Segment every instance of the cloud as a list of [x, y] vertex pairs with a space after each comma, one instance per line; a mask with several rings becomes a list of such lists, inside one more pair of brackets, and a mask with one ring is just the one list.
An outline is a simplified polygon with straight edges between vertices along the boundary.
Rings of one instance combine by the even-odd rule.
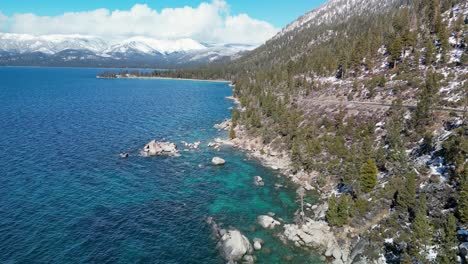
[[8, 20], [8, 17], [6, 16], [1, 12], [0, 13], [0, 30], [1, 30], [5, 27]]
[[[279, 30], [269, 23], [252, 18], [245, 14], [230, 16], [229, 11], [229, 6], [225, 0], [214, 0], [210, 2], [204, 2], [196, 7], [187, 6], [178, 8], [167, 8], [157, 11], [144, 4], [136, 4], [129, 10], [116, 10], [100, 9], [83, 12], [71, 12], [56, 16], [39, 16], [31, 13], [21, 14], [16, 14], [10, 17], [9, 31], [13, 33], [26, 33], [38, 35], [49, 34], [76, 34], [93, 35], [116, 40], [136, 36], [143, 36], [161, 39], [169, 39], [192, 38], [200, 42], [221, 43], [231, 43], [260, 44], [275, 35]], [[2, 22], [0, 13], [0, 27]]]

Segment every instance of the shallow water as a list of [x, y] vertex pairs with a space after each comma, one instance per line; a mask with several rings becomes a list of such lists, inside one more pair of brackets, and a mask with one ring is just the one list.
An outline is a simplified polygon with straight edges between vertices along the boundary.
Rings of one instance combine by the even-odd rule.
[[[0, 262], [7, 263], [222, 263], [209, 227], [205, 221], [207, 216], [213, 216], [216, 221], [239, 229], [251, 239], [258, 236], [266, 241], [265, 250], [256, 253], [259, 263], [320, 263], [317, 257], [309, 253], [284, 246], [274, 235], [276, 231], [264, 231], [254, 222], [258, 215], [273, 212], [288, 221], [297, 208], [294, 202], [294, 186], [276, 190], [273, 184], [285, 182], [283, 178], [246, 157], [242, 152], [228, 148], [215, 152], [205, 145], [216, 136], [226, 136], [226, 132], [219, 132], [211, 127], [231, 115], [228, 109], [233, 104], [224, 98], [232, 93], [226, 83], [162, 80], [102, 80], [94, 77], [103, 70], [95, 69], [30, 68], [0, 68]], [[181, 157], [144, 158], [138, 155], [139, 148], [152, 139], [174, 141], [183, 149], [180, 141], [202, 141], [202, 147], [198, 150], [183, 152]], [[214, 155], [226, 158], [227, 164], [222, 167], [211, 167], [210, 160]], [[267, 184], [259, 189], [252, 184], [254, 175], [261, 175]], [[119, 152], [130, 152], [130, 159], [119, 159]]]

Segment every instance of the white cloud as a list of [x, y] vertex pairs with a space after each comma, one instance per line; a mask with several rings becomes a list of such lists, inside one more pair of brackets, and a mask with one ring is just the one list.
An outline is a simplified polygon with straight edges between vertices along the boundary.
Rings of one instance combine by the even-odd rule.
[[[98, 9], [93, 11], [64, 13], [58, 16], [39, 16], [31, 13], [25, 14], [14, 14], [10, 19], [9, 31], [13, 33], [25, 33], [38, 35], [49, 34], [79, 34], [100, 36], [106, 39], [119, 39], [137, 36], [143, 36], [161, 39], [170, 39], [191, 38], [202, 42], [260, 44], [270, 38], [278, 32], [277, 28], [267, 22], [254, 19], [245, 14], [233, 16], [229, 15], [229, 7], [225, 0], [214, 0], [210, 3], [204, 2], [196, 7], [166, 8], [158, 12], [145, 4], [136, 4], [129, 10], [118, 10]], [[0, 13], [0, 28], [2, 18]]]
[[8, 17], [6, 16], [1, 12], [0, 13], [0, 30], [2, 30], [5, 26], [8, 20]]

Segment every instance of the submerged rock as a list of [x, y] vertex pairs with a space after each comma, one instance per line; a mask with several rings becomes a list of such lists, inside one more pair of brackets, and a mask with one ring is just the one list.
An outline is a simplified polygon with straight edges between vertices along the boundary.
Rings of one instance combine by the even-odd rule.
[[231, 230], [224, 234], [221, 238], [221, 253], [224, 259], [228, 261], [237, 261], [241, 260], [244, 256], [253, 252], [253, 249], [249, 241], [240, 231], [236, 230]]
[[178, 153], [177, 146], [175, 143], [167, 142], [159, 142], [155, 140], [152, 140], [152, 141], [145, 145], [141, 153], [145, 156], [151, 156], [170, 155], [177, 155]]
[[121, 153], [119, 154], [120, 158], [128, 158], [129, 157], [129, 153]]
[[253, 243], [254, 243], [253, 246], [256, 251], [257, 249], [257, 251], [262, 249], [263, 240], [258, 238], [254, 238]]
[[262, 226], [262, 227], [268, 229], [272, 229], [276, 227], [274, 226], [280, 225], [280, 222], [276, 220], [270, 216], [266, 215], [260, 215], [262, 216], [258, 216], [257, 219], [258, 224]]
[[190, 149], [198, 149], [201, 144], [201, 142], [199, 141], [193, 143], [189, 143], [185, 141], [181, 141], [182, 144]]
[[242, 263], [245, 264], [253, 264], [255, 261], [253, 256], [251, 255], [245, 255], [243, 258], [243, 259]]
[[265, 184], [262, 178], [263, 177], [258, 176], [255, 176], [254, 179], [254, 184], [257, 186], [264, 186]]
[[219, 157], [214, 157], [212, 160], [212, 164], [215, 165], [223, 165], [227, 162], [225, 160]]

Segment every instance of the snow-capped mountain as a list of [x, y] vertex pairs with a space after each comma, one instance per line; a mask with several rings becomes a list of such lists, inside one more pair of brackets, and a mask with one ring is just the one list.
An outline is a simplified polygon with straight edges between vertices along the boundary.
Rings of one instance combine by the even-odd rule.
[[225, 44], [216, 45], [200, 43], [192, 39], [162, 40], [139, 36], [115, 42], [107, 41], [99, 37], [79, 35], [51, 35], [37, 36], [25, 34], [0, 33], [0, 65], [51, 65], [58, 66], [62, 65], [79, 66], [124, 66], [131, 67], [177, 67], [234, 59], [244, 52], [251, 50], [256, 47], [247, 45]]

